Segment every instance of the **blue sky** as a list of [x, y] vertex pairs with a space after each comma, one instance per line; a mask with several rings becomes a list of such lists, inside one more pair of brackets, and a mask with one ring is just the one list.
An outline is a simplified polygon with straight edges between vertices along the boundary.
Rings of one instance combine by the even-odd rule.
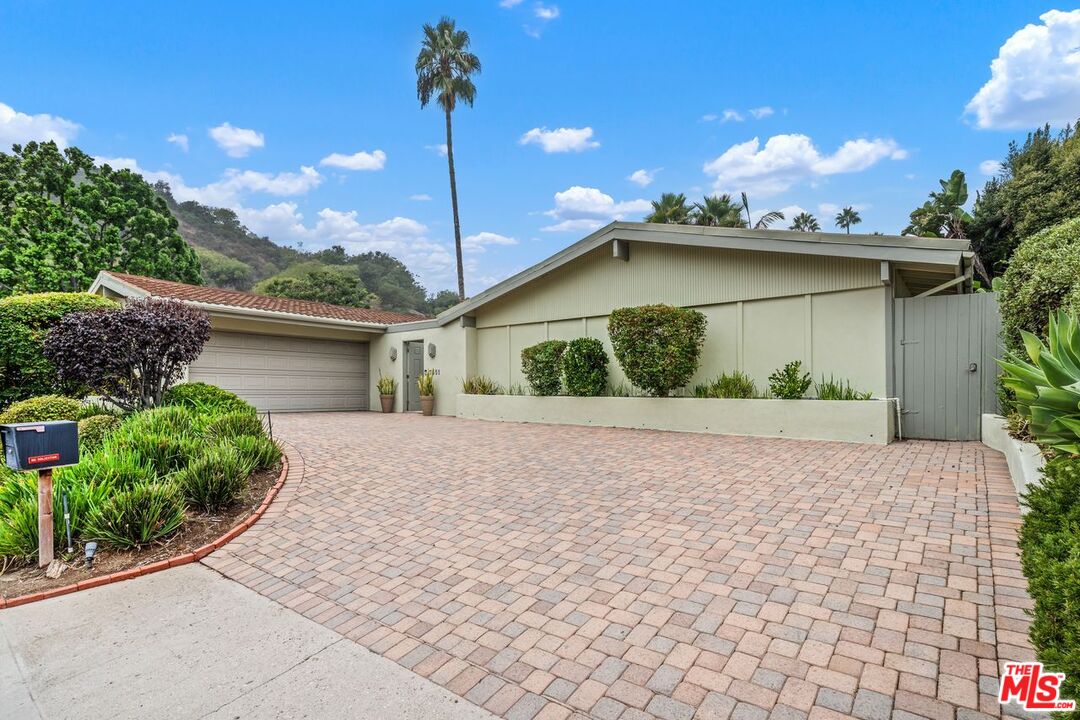
[[0, 144], [48, 136], [172, 184], [179, 197], [235, 208], [250, 227], [282, 244], [316, 248], [338, 243], [353, 251], [384, 249], [404, 259], [430, 290], [453, 286], [453, 242], [442, 117], [435, 107], [421, 110], [416, 99], [414, 65], [422, 25], [450, 13], [469, 33], [483, 64], [476, 105], [455, 112], [455, 149], [470, 295], [560, 249], [612, 219], [640, 219], [648, 201], [669, 190], [696, 198], [715, 191], [748, 191], [753, 211], [808, 209], [830, 231], [837, 206], [859, 207], [864, 231], [899, 232], [909, 213], [953, 168], [965, 169], [974, 192], [1014, 140], [1046, 120], [1058, 126], [1080, 114], [1080, 12], [1068, 6], [1025, 2], [879, 3], [668, 3], [489, 1], [474, 3], [236, 2], [163, 5], [131, 2], [79, 3], [8, 0], [0, 8], [0, 62], [7, 70], [0, 92]]

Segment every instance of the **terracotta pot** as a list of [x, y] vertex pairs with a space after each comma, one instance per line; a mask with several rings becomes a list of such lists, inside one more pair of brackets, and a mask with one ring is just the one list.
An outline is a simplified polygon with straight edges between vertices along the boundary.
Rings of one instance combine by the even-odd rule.
[[420, 402], [422, 415], [426, 416], [430, 416], [433, 414], [434, 396], [420, 396]]
[[395, 395], [380, 395], [381, 407], [383, 413], [392, 413], [394, 409], [394, 405]]

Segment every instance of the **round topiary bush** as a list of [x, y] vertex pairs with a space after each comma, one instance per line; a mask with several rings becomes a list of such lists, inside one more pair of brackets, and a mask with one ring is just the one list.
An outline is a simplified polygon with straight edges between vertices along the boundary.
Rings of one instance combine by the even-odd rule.
[[80, 395], [83, 389], [74, 384], [58, 382], [55, 368], [42, 354], [44, 337], [53, 326], [68, 313], [103, 308], [117, 308], [116, 303], [103, 297], [86, 293], [67, 293], [52, 292], [10, 296], [0, 299], [0, 409], [13, 402], [38, 395], [53, 393]]
[[78, 424], [78, 432], [80, 449], [80, 453], [93, 453], [103, 445], [105, 441], [120, 425], [120, 419], [111, 415], [95, 415], [80, 420]]
[[540, 396], [549, 396], [559, 394], [562, 388], [562, 357], [568, 342], [560, 340], [547, 340], [525, 348], [521, 351], [522, 371], [534, 394]]
[[180, 405], [198, 413], [221, 414], [232, 412], [244, 412], [255, 414], [255, 408], [235, 394], [216, 386], [201, 382], [189, 382], [176, 385], [167, 390], [164, 396], [164, 404], [169, 405]]
[[1060, 307], [1080, 311], [1080, 217], [1046, 229], [1023, 240], [1017, 248], [1002, 279], [998, 297], [1002, 320], [1002, 336], [1007, 349], [1024, 354], [1020, 331], [1025, 330], [1045, 339], [1050, 312]]
[[707, 322], [706, 316], [696, 310], [665, 305], [648, 305], [616, 309], [609, 315], [608, 330], [615, 356], [627, 378], [632, 384], [653, 396], [665, 397], [687, 384], [698, 368]]
[[602, 342], [598, 339], [585, 337], [570, 341], [562, 358], [562, 363], [566, 388], [569, 394], [575, 396], [600, 396], [606, 391], [608, 358]]
[[44, 395], [23, 400], [13, 404], [5, 411], [0, 414], [0, 424], [28, 422], [39, 422], [64, 420], [75, 421], [80, 415], [82, 405], [80, 401], [72, 398], [55, 395]]

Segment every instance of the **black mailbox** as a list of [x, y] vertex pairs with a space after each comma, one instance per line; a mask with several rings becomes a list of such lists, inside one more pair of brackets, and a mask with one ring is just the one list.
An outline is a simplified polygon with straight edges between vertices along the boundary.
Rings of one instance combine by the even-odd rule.
[[0, 425], [0, 437], [2, 437], [6, 463], [10, 468], [21, 471], [38, 470], [77, 464], [79, 459], [77, 422], [68, 421], [51, 421], [35, 423], [23, 423]]

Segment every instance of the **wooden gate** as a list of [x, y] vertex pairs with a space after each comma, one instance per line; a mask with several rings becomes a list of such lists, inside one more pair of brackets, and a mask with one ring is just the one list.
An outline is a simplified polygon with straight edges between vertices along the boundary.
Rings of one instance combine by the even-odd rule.
[[902, 437], [948, 440], [977, 440], [981, 438], [981, 414], [997, 412], [996, 379], [998, 371], [994, 358], [1000, 357], [1000, 318], [996, 296], [992, 293], [970, 294], [896, 299], [894, 306], [894, 367], [896, 392], [902, 403]]

